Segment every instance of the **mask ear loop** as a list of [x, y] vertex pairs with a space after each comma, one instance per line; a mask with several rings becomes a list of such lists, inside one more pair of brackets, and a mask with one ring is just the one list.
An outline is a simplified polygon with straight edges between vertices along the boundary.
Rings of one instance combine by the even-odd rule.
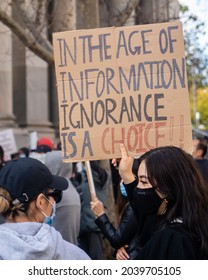
[[168, 200], [166, 196], [164, 199], [163, 197], [163, 201], [167, 202], [166, 203], [167, 205], [169, 201]]
[[[163, 198], [161, 196], [162, 202], [161, 204], [162, 205], [164, 201], [166, 205], [166, 206], [162, 212], [163, 213], [158, 214], [161, 215], [165, 214], [167, 210], [167, 206], [169, 202], [168, 198], [167, 197], [167, 196]], [[162, 195], [164, 195], [164, 192], [163, 194], [157, 186], [156, 186], [154, 187], [153, 187], [155, 191], [161, 194]], [[161, 205], [158, 209], [158, 213], [159, 212]]]
[[158, 210], [157, 215], [164, 215], [166, 213], [169, 200], [168, 202], [167, 197], [166, 197], [164, 198], [163, 198], [160, 206]]
[[[47, 198], [45, 194], [43, 194], [45, 199], [53, 206], [53, 204], [50, 200], [50, 199]], [[55, 204], [55, 201], [54, 202]]]
[[[44, 195], [46, 194], [43, 194], [45, 199], [52, 205], [53, 208], [55, 203], [56, 204], [55, 200], [53, 204], [51, 201]], [[40, 210], [42, 214], [46, 217], [49, 217], [41, 210]]]

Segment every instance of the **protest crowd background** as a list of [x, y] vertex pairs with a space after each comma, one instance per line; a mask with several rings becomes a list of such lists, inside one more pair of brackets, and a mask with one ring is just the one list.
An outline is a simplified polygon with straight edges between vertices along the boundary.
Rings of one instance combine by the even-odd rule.
[[[13, 160], [30, 157], [38, 160], [48, 167], [52, 174], [61, 176], [67, 179], [69, 185], [67, 190], [63, 191], [63, 196], [61, 202], [57, 203], [57, 211], [52, 226], [56, 228], [61, 234], [65, 240], [81, 248], [89, 255], [92, 260], [137, 259], [140, 249], [141, 237], [140, 228], [141, 226], [131, 206], [121, 177], [119, 173], [118, 168], [114, 166], [111, 160], [95, 161], [91, 161], [92, 174], [95, 187], [95, 198], [90, 192], [89, 185], [84, 162], [68, 163], [63, 163], [61, 152], [61, 142], [55, 143], [49, 137], [43, 137], [37, 141], [37, 148], [31, 151], [28, 147], [21, 147], [16, 153], [12, 155], [12, 159], [8, 161], [4, 161], [4, 150], [0, 146], [1, 165], [1, 169]], [[193, 138], [193, 151], [192, 156], [194, 161], [198, 164], [199, 170], [207, 183], [208, 164], [207, 153], [207, 139], [202, 137]], [[132, 173], [136, 178], [138, 175], [139, 159], [135, 159], [132, 166]], [[2, 224], [6, 221], [1, 214], [0, 220]], [[155, 224], [151, 219], [147, 222]], [[146, 230], [143, 234], [147, 234]]]
[[[207, 117], [202, 105], [207, 103], [203, 101], [197, 103], [197, 99], [207, 94], [206, 81], [208, 66], [204, 55], [201, 61], [198, 55], [204, 53], [197, 40], [201, 30], [196, 17], [190, 15], [188, 7], [178, 0], [75, 1], [43, 1], [45, 5], [40, 6], [31, 0], [24, 7], [19, 0], [5, 0], [0, 2], [0, 28], [2, 41], [0, 45], [1, 73], [0, 138], [0, 237], [2, 246], [6, 244], [11, 247], [0, 252], [0, 259], [9, 258], [25, 259], [29, 258], [52, 259], [117, 260], [150, 259], [208, 259], [208, 135], [206, 131]], [[21, 176], [25, 162], [52, 178], [60, 178], [60, 186], [51, 189], [47, 181], [47, 190], [39, 186], [38, 192], [34, 191], [30, 177], [31, 199], [24, 191], [20, 200], [16, 195], [18, 188], [26, 188], [26, 176]], [[48, 237], [33, 250], [25, 246], [24, 255], [20, 253], [23, 237], [21, 223], [27, 221], [29, 244], [31, 231], [47, 232]], [[194, 17], [196, 26], [190, 34], [186, 27]], [[19, 245], [15, 248], [11, 246], [10, 238]], [[18, 164], [22, 168], [19, 173], [13, 171]], [[53, 246], [59, 242], [60, 248], [56, 251]], [[40, 173], [34, 180], [42, 178]], [[44, 250], [50, 253], [44, 256]]]

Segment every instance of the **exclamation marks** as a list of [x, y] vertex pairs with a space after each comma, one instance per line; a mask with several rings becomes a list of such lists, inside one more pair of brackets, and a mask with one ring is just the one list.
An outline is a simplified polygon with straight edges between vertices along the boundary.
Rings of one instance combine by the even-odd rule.
[[[182, 148], [183, 148], [184, 144], [183, 145], [184, 137], [184, 115], [180, 115], [179, 124], [179, 147]], [[170, 124], [169, 137], [169, 141], [173, 141], [174, 139], [174, 125], [177, 126], [174, 123], [174, 117], [170, 117]]]
[[169, 138], [170, 141], [173, 141], [173, 133], [174, 121], [174, 117], [170, 117], [170, 125]]

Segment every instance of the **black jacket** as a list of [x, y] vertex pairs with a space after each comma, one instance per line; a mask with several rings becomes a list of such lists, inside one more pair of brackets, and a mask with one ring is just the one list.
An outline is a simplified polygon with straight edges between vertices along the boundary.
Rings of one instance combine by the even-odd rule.
[[[122, 214], [120, 222], [118, 227], [116, 230], [115, 228], [109, 220], [106, 214], [104, 214], [97, 218], [95, 222], [100, 229], [104, 235], [108, 240], [113, 248], [117, 249], [116, 250], [125, 245], [128, 245], [127, 251], [130, 257], [130, 259], [134, 259], [134, 256], [137, 255], [139, 248], [137, 237], [137, 235], [138, 223], [133, 211], [129, 203], [128, 203], [125, 208]], [[114, 251], [114, 255], [115, 257], [115, 253]]]
[[203, 258], [200, 254], [200, 246], [197, 242], [192, 239], [186, 231], [181, 223], [175, 223], [173, 224], [166, 225], [164, 229], [156, 231], [146, 244], [145, 244], [136, 257], [136, 259], [147, 260], [195, 260]]
[[208, 183], [208, 160], [206, 159], [196, 159], [196, 162], [204, 179], [205, 179], [206, 183]]

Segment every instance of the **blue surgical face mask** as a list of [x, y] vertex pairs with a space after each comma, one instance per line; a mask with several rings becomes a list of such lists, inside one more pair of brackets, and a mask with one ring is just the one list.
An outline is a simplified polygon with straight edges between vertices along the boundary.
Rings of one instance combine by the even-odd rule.
[[53, 207], [52, 209], [52, 213], [51, 216], [47, 216], [43, 211], [41, 211], [42, 213], [45, 217], [43, 223], [45, 223], [49, 225], [52, 225], [54, 217], [55, 217], [56, 213], [56, 202], [54, 201], [53, 205], [49, 199], [45, 197]]
[[126, 189], [125, 188], [122, 181], [121, 183], [120, 181], [120, 188], [121, 194], [125, 197], [127, 197]]

